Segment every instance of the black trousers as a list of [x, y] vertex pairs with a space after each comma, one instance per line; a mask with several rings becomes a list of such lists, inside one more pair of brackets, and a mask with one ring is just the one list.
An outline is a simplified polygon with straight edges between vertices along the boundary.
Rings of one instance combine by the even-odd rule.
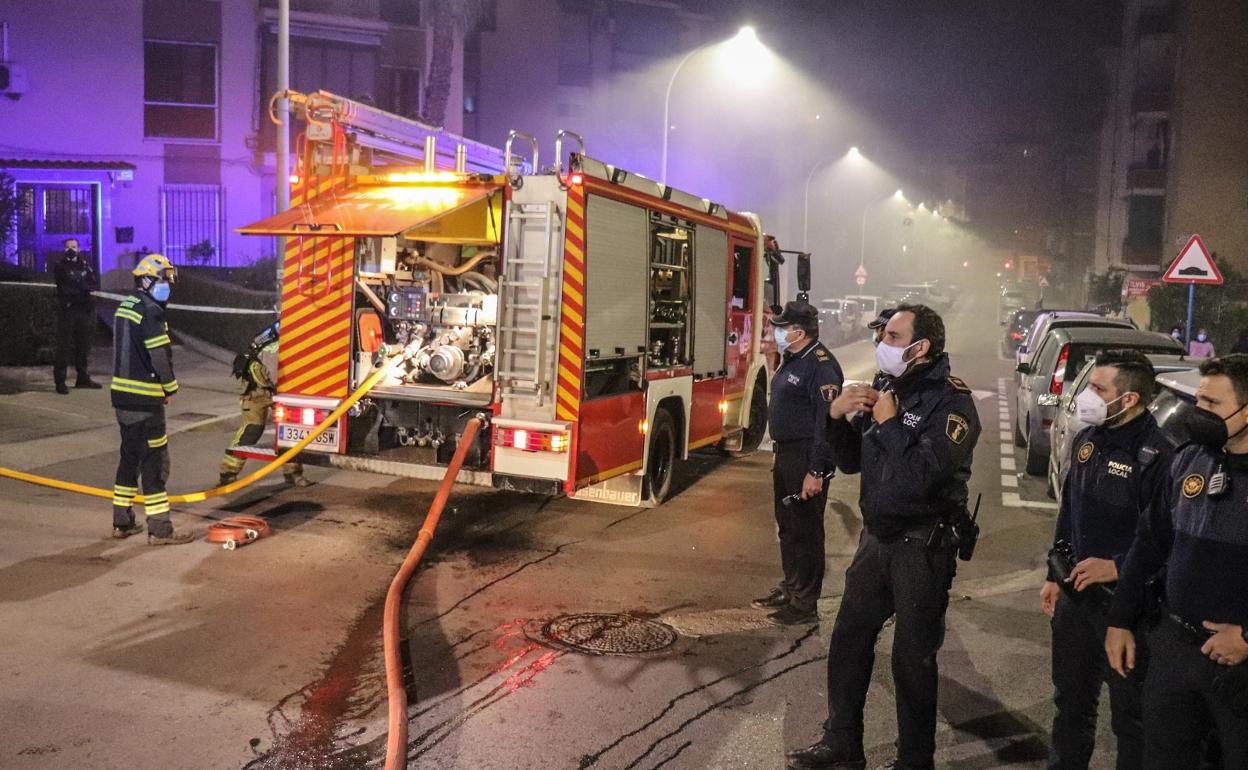
[[72, 363], [76, 371], [78, 380], [88, 379], [88, 365], [92, 339], [95, 332], [96, 318], [94, 308], [58, 308], [54, 365], [54, 382], [59, 385], [65, 383], [68, 366]]
[[886, 619], [896, 614], [892, 661], [898, 728], [898, 759], [902, 764], [929, 767], [934, 759], [938, 677], [937, 654], [944, 641], [948, 591], [956, 570], [955, 551], [949, 548], [928, 549], [923, 538], [899, 538], [883, 541], [864, 530], [855, 556], [847, 571], [844, 596], [832, 631], [828, 655], [828, 688], [829, 714], [823, 742], [844, 752], [861, 755], [863, 748], [863, 712], [875, 660], [875, 644]]
[[1201, 653], [1199, 643], [1176, 623], [1167, 618], [1157, 626], [1150, 638], [1152, 658], [1144, 686], [1143, 711], [1145, 738], [1145, 754], [1143, 767], [1147, 770], [1187, 770], [1200, 766], [1204, 744], [1211, 726], [1217, 731], [1224, 770], [1242, 770], [1248, 767], [1248, 717], [1236, 716], [1213, 689], [1214, 679], [1227, 671], [1227, 667], [1217, 664]]
[[1108, 685], [1111, 709], [1111, 727], [1117, 741], [1117, 769], [1122, 770], [1137, 770], [1143, 766], [1142, 685], [1147, 667], [1147, 650], [1142, 638], [1137, 648], [1135, 671], [1125, 679], [1109, 668], [1104, 646], [1107, 625], [1106, 608], [1095, 603], [1091, 597], [1083, 601], [1075, 601], [1063, 592], [1059, 596], [1052, 622], [1051, 669], [1057, 710], [1052, 729], [1053, 746], [1048, 765], [1050, 770], [1087, 770], [1095, 745], [1098, 704], [1102, 681]]
[[113, 526], [131, 526], [135, 520], [133, 509], [134, 498], [138, 494], [141, 479], [147, 529], [149, 535], [168, 536], [173, 530], [169, 514], [169, 505], [166, 487], [170, 467], [164, 409], [162, 405], [152, 412], [117, 410], [121, 439], [120, 456], [115, 478], [113, 505]]
[[804, 480], [809, 470], [808, 460], [809, 442], [805, 441], [774, 442], [773, 488], [775, 517], [779, 533], [782, 576], [779, 588], [788, 597], [791, 607], [803, 612], [814, 612], [821, 591], [825, 572], [825, 542], [824, 513], [826, 505], [828, 484], [825, 479], [820, 495], [804, 500], [793, 500], [789, 506], [781, 501], [787, 496], [801, 493]]

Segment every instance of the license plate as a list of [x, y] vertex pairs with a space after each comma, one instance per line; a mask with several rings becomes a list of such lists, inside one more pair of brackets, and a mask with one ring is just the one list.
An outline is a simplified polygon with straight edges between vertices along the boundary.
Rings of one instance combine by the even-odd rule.
[[[312, 432], [312, 428], [295, 425], [283, 424], [278, 426], [278, 444], [284, 446], [292, 446], [303, 440]], [[305, 449], [310, 451], [336, 452], [338, 448], [338, 430], [336, 426], [328, 429], [318, 435]]]

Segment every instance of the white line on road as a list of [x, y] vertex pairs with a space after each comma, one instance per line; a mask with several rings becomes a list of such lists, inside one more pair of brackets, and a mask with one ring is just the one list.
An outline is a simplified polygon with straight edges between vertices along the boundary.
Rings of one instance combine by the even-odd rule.
[[1035, 502], [1028, 500], [1023, 500], [1018, 493], [1003, 493], [1002, 498], [1002, 504], [1006, 507], [1012, 507], [1031, 508], [1043, 510], [1058, 510], [1058, 505], [1054, 502]]
[[1012, 488], [1018, 488], [1018, 480], [1016, 475], [1010, 474], [1002, 474], [1001, 481], [1003, 487]]
[[1015, 459], [1011, 456], [1003, 456], [1001, 459], [1001, 470], [1016, 471], [1016, 466]]
[[1004, 443], [1012, 441], [1012, 436], [1009, 430], [1001, 430], [1000, 435], [1000, 440]]

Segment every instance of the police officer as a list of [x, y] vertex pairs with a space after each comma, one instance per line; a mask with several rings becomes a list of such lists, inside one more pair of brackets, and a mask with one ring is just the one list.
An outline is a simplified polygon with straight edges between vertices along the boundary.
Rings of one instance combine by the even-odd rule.
[[[273, 404], [274, 386], [269, 368], [263, 358], [275, 356], [279, 338], [278, 324], [274, 323], [255, 338], [247, 351], [236, 356], [233, 362], [232, 375], [240, 381], [242, 389], [240, 400], [241, 421], [221, 462], [218, 484], [223, 486], [234, 481], [246, 463], [246, 459], [232, 454], [231, 450], [237, 447], [254, 445], [261, 437], [267, 424], [269, 411]], [[309, 485], [300, 463], [292, 462], [282, 466], [286, 483], [303, 488]]]
[[[954, 575], [956, 547], [946, 527], [966, 510], [972, 453], [981, 429], [970, 388], [950, 374], [943, 319], [927, 306], [902, 304], [886, 325], [883, 340], [876, 350], [877, 363], [884, 374], [882, 390], [863, 386], [850, 387], [831, 404], [834, 452], [839, 470], [862, 473], [860, 503], [864, 524], [858, 549], [846, 573], [843, 600], [833, 627], [828, 654], [828, 716], [820, 742], [788, 754], [789, 767], [798, 770], [860, 770], [866, 766], [863, 744], [864, 707], [872, 674], [877, 636], [889, 617], [897, 615], [892, 655], [898, 725], [898, 768], [909, 770], [933, 768], [938, 680], [936, 657], [943, 640], [949, 586]], [[863, 416], [851, 423], [848, 418], [857, 412]]]
[[99, 389], [103, 386], [89, 378], [88, 367], [92, 337], [95, 331], [96, 319], [92, 290], [97, 287], [95, 272], [86, 256], [80, 251], [77, 239], [70, 238], [64, 242], [64, 255], [54, 268], [55, 293], [57, 308], [57, 332], [53, 373], [56, 392], [63, 395], [70, 393], [65, 380], [71, 358], [76, 371], [75, 388]]
[[774, 447], [773, 486], [775, 513], [779, 534], [783, 579], [771, 593], [752, 602], [755, 608], [772, 610], [767, 619], [774, 625], [792, 625], [817, 621], [816, 604], [820, 595], [825, 570], [824, 515], [827, 493], [827, 480], [834, 466], [829, 441], [827, 407], [839, 393], [843, 380], [842, 371], [834, 356], [818, 340], [818, 311], [805, 301], [788, 302], [782, 312], [773, 314], [774, 338], [782, 360], [772, 380], [769, 408], [769, 431]]
[[896, 308], [885, 308], [878, 313], [878, 315], [867, 324], [867, 328], [872, 332], [872, 338], [873, 346], [878, 347], [883, 338], [884, 333], [884, 329], [890, 319], [896, 312]]
[[1143, 736], [1141, 722], [1141, 689], [1143, 670], [1124, 678], [1110, 672], [1103, 653], [1110, 592], [1132, 542], [1142, 508], [1153, 498], [1174, 450], [1146, 408], [1154, 392], [1154, 369], [1140, 351], [1105, 351], [1096, 357], [1087, 387], [1075, 398], [1079, 418], [1090, 425], [1075, 436], [1068, 474], [1062, 486], [1061, 505], [1056, 527], [1055, 548], [1069, 548], [1074, 567], [1069, 574], [1057, 574], [1052, 567], [1041, 591], [1042, 608], [1052, 621], [1051, 671], [1057, 711], [1052, 728], [1052, 749], [1048, 766], [1053, 770], [1087, 770], [1094, 749], [1099, 696], [1102, 680], [1108, 684], [1111, 708], [1111, 725], [1117, 740], [1117, 767], [1121, 770], [1137, 770], [1143, 765]]
[[1199, 767], [1202, 741], [1212, 725], [1219, 736], [1224, 770], [1248, 768], [1248, 355], [1235, 354], [1201, 363], [1195, 412], [1185, 421], [1190, 444], [1179, 449], [1162, 477], [1160, 490], [1141, 518], [1137, 535], [1126, 559], [1111, 607], [1105, 645], [1110, 666], [1123, 677], [1140, 665], [1136, 636], [1146, 605], [1146, 581], [1165, 566], [1165, 602], [1160, 621], [1149, 637], [1150, 658], [1143, 693], [1144, 769], [1174, 770]]
[[191, 532], [176, 533], [169, 518], [169, 503], [165, 486], [170, 468], [164, 408], [178, 388], [172, 367], [171, 341], [164, 315], [172, 284], [176, 279], [176, 269], [163, 254], [147, 254], [133, 269], [136, 290], [121, 301], [114, 318], [114, 373], [111, 386], [111, 397], [121, 432], [120, 457], [115, 480], [113, 504], [113, 538], [126, 538], [144, 531], [144, 526], [135, 520], [133, 505], [142, 478], [148, 544], [153, 545], [175, 545], [189, 542], [195, 538]]

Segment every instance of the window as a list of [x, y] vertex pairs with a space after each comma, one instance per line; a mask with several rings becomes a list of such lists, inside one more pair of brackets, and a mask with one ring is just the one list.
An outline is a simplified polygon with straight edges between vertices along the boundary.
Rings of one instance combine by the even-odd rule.
[[215, 45], [149, 41], [144, 43], [144, 136], [152, 137], [187, 138], [212, 140], [217, 138], [217, 49]]
[[[421, 87], [419, 70], [408, 68], [383, 66], [377, 72], [377, 106], [386, 111], [406, 117], [413, 118], [419, 117]], [[465, 97], [466, 104], [469, 97]]]
[[380, 0], [380, 11], [381, 19], [387, 23], [414, 26], [420, 26], [420, 3], [416, 0]]
[[222, 186], [179, 184], [161, 186], [161, 251], [176, 263], [223, 265], [225, 256], [224, 223], [224, 192]]
[[750, 289], [751, 270], [753, 259], [753, 247], [746, 245], [733, 245], [732, 306], [733, 310], [751, 310]]
[[[407, 82], [420, 82], [415, 70], [401, 70], [405, 74], [395, 75], [392, 69], [378, 67], [378, 47], [334, 40], [294, 36], [290, 45], [290, 87], [295, 90], [310, 94], [322, 89], [348, 98], [357, 99], [389, 109], [388, 105], [377, 100], [382, 91], [387, 99], [407, 99], [403, 104], [412, 102], [412, 95], [402, 90], [409, 88]], [[266, 105], [276, 89], [276, 36], [268, 35], [265, 39], [262, 64], [263, 74], [259, 104]], [[259, 127], [262, 149], [272, 150], [276, 143], [275, 127], [261, 109]], [[395, 87], [396, 78], [401, 92], [398, 96], [386, 89]]]

